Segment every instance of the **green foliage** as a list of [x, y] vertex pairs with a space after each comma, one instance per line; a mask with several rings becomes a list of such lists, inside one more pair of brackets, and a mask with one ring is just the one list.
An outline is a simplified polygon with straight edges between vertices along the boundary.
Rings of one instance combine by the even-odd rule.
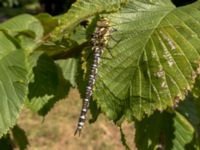
[[[92, 51], [90, 41], [91, 37], [96, 25], [97, 20], [102, 16], [108, 18], [110, 23], [110, 28], [117, 30], [112, 32], [102, 57], [94, 90], [93, 99], [90, 107], [93, 118], [91, 122], [95, 121], [100, 113], [104, 113], [107, 117], [120, 125], [126, 120], [135, 122], [136, 132], [135, 142], [138, 148], [142, 150], [150, 149], [200, 149], [200, 130], [199, 89], [200, 79], [198, 78], [200, 62], [200, 40], [199, 36], [200, 32], [200, 0], [193, 4], [182, 7], [175, 7], [170, 0], [87, 0], [85, 1], [77, 1], [68, 12], [57, 17], [53, 17], [47, 14], [41, 14], [36, 16], [26, 15], [28, 14], [18, 16], [0, 24], [0, 75], [0, 137], [7, 133], [9, 129], [15, 126], [17, 118], [22, 107], [24, 105], [40, 115], [44, 116], [49, 112], [56, 102], [68, 95], [70, 87], [77, 87], [83, 97], [92, 60], [91, 55]], [[16, 139], [24, 137], [24, 133], [20, 131], [16, 126], [13, 130], [13, 134]], [[121, 131], [122, 142], [128, 150], [129, 147], [122, 130]], [[16, 141], [21, 145], [22, 149], [26, 147], [27, 142]]]

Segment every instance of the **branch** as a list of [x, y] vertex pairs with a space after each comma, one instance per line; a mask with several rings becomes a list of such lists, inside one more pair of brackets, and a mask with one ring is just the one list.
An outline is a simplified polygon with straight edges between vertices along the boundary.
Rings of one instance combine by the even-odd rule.
[[87, 40], [87, 42], [85, 42], [80, 45], [78, 45], [78, 46], [71, 49], [65, 52], [62, 52], [58, 54], [52, 56], [52, 57], [54, 60], [65, 59], [75, 56], [76, 56], [81, 53], [82, 49], [85, 47], [90, 46], [90, 44]]

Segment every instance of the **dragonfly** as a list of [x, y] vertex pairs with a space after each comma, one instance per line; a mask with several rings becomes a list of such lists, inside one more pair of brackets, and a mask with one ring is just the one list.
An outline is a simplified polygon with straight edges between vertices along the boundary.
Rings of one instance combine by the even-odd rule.
[[110, 36], [110, 34], [112, 31], [109, 25], [109, 20], [106, 18], [102, 17], [97, 23], [96, 29], [95, 30], [92, 36], [91, 40], [92, 46], [92, 50], [94, 54], [93, 63], [91, 67], [90, 73], [89, 77], [88, 82], [85, 93], [85, 98], [84, 96], [82, 108], [78, 122], [78, 124], [74, 134], [76, 135], [77, 133], [81, 134], [81, 131], [83, 127], [85, 122], [90, 100], [93, 93], [93, 88], [95, 83], [99, 65], [102, 53], [103, 53], [108, 41], [108, 39]]

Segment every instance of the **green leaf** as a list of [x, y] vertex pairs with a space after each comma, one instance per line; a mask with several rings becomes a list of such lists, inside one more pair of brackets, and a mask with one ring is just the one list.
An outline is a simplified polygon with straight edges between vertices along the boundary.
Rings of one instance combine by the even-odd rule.
[[58, 26], [58, 19], [57, 19], [54, 17], [53, 17], [50, 15], [46, 13], [40, 13], [42, 14], [39, 14], [36, 16], [38, 20], [39, 19], [45, 31], [44, 30], [44, 34], [48, 34], [50, 32], [57, 26]]
[[[0, 93], [1, 97], [0, 100], [0, 137], [8, 131], [10, 127], [14, 126], [16, 122], [16, 120], [22, 107], [22, 105], [26, 96], [27, 85], [26, 80], [27, 74], [25, 62], [25, 57], [23, 51], [13, 51], [8, 54], [2, 58], [0, 58], [0, 71], [2, 72], [0, 75]], [[0, 41], [0, 45], [2, 45], [1, 43], [4, 41]], [[7, 45], [8, 47], [11, 45]]]
[[41, 41], [40, 41], [43, 35], [43, 28], [39, 20], [32, 16], [27, 14], [23, 14], [12, 18], [5, 22], [1, 24], [0, 25], [0, 30], [1, 30], [12, 36], [14, 39], [13, 40], [17, 43], [25, 50], [30, 53], [31, 52], [39, 45]]
[[5, 31], [11, 35], [16, 35], [20, 33], [25, 32], [29, 34], [30, 35], [35, 37], [35, 40], [39, 40], [43, 35], [43, 29], [40, 22], [34, 17], [28, 14], [24, 14], [12, 18], [5, 22], [1, 24], [0, 25], [0, 30], [4, 30]]
[[173, 125], [175, 128], [174, 134], [175, 138], [173, 140], [173, 150], [179, 150], [183, 149], [184, 150], [186, 145], [192, 141], [194, 134], [194, 129], [190, 122], [182, 115], [180, 113], [176, 112], [176, 118], [174, 119], [174, 123]]
[[24, 53], [14, 41], [13, 43], [13, 38], [7, 34], [4, 33], [0, 31], [0, 71], [2, 72], [0, 76], [0, 96], [1, 94], [0, 103], [0, 137], [4, 134], [6, 134], [9, 129], [15, 125], [16, 121], [26, 96], [27, 86], [27, 70], [25, 62], [25, 55]]
[[16, 50], [16, 47], [14, 43], [12, 43], [11, 39], [5, 34], [1, 32], [0, 33], [0, 43], [1, 41], [0, 48], [0, 60], [7, 56], [8, 55], [10, 55], [8, 54]]
[[157, 149], [184, 150], [186, 145], [191, 142], [193, 137], [194, 131], [194, 129], [184, 116], [183, 117], [180, 113], [176, 112], [172, 114], [165, 112], [162, 113], [156, 112], [153, 115], [148, 118], [143, 119], [141, 122], [136, 122], [135, 126], [136, 128], [136, 143], [139, 150], [148, 150]]
[[[88, 26], [87, 31], [85, 27], [80, 25], [81, 26], [77, 26], [74, 32], [70, 37], [70, 39], [75, 41], [79, 44], [81, 44], [85, 42], [87, 42], [88, 39], [87, 38], [88, 27], [90, 29]], [[93, 33], [89, 32], [92, 33], [90, 35]]]
[[[162, 111], [168, 107], [175, 107], [179, 101], [184, 99], [188, 91], [192, 89], [199, 65], [200, 55], [200, 39], [198, 35], [200, 34], [200, 17], [199, 13], [200, 5], [199, 1], [191, 5], [183, 7], [175, 8], [170, 0], [159, 0], [155, 1], [145, 0], [137, 0], [131, 1], [120, 11], [112, 14], [107, 17], [110, 21], [110, 26], [118, 31], [111, 33], [111, 37], [109, 40], [108, 46], [112, 55], [112, 59], [108, 50], [105, 50], [100, 64], [93, 97], [96, 99], [103, 112], [105, 112], [110, 119], [117, 120], [124, 115], [131, 120], [136, 118], [140, 120], [145, 114], [150, 115], [156, 110]], [[102, 59], [104, 58], [111, 58], [109, 59]]]

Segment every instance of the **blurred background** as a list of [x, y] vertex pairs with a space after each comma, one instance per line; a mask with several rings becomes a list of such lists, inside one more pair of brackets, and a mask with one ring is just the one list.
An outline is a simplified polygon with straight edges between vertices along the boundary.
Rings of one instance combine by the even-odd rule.
[[[27, 109], [22, 110], [22, 112], [18, 121], [18, 125], [23, 129], [24, 129], [28, 138], [29, 142], [28, 150], [121, 150], [125, 149], [122, 144], [120, 138], [120, 129], [112, 122], [108, 120], [105, 116], [101, 115], [99, 117], [95, 123], [91, 124], [87, 122], [80, 137], [78, 136], [74, 136], [74, 133], [77, 123], [81, 107], [81, 101], [78, 91], [72, 88], [67, 98], [58, 102], [54, 107], [47, 115], [45, 118], [43, 118], [33, 113]], [[133, 149], [134, 150], [135, 148], [133, 140], [134, 134], [133, 124], [124, 123], [123, 128], [128, 138], [128, 142]], [[87, 117], [90, 118], [90, 113]]]
[[70, 7], [76, 0], [0, 0], [0, 21], [3, 21], [8, 18], [24, 13], [37, 14], [43, 12], [45, 12], [50, 14], [53, 16], [61, 14], [65, 12], [67, 12]]

